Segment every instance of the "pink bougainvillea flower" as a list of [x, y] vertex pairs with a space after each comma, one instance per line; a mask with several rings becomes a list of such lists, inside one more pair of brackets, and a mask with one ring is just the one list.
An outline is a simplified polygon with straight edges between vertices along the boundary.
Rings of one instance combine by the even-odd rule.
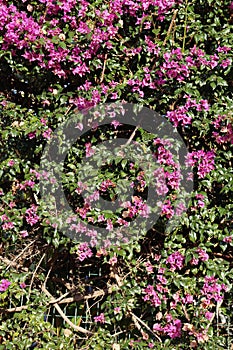
[[197, 165], [198, 170], [197, 171], [199, 178], [204, 178], [209, 172], [215, 168], [214, 164], [215, 156], [215, 152], [211, 150], [206, 152], [202, 150], [197, 150], [199, 151], [194, 151], [190, 153], [186, 156], [186, 164], [189, 166], [193, 166]]
[[80, 130], [81, 132], [83, 129], [83, 123], [80, 122], [74, 127]]
[[178, 251], [176, 251], [169, 256], [166, 261], [167, 264], [170, 264], [170, 267], [171, 271], [175, 271], [176, 269], [181, 270], [183, 266], [184, 260], [184, 256]]
[[146, 268], [147, 273], [149, 274], [153, 273], [153, 268], [152, 264], [148, 261], [144, 263], [144, 265]]
[[47, 130], [42, 133], [42, 135], [44, 138], [49, 139], [51, 138], [52, 129], [48, 128]]
[[86, 157], [91, 157], [95, 152], [95, 151], [92, 147], [91, 143], [86, 143], [85, 145]]
[[231, 243], [233, 241], [233, 237], [231, 236], [226, 236], [228, 237], [224, 237], [223, 241], [227, 243]]
[[114, 314], [119, 314], [121, 311], [121, 307], [115, 307], [114, 310]]
[[120, 121], [114, 120], [111, 122], [111, 125], [113, 125], [115, 130], [116, 128], [117, 130], [118, 125], [119, 126], [123, 124], [119, 122]]
[[212, 316], [213, 318], [214, 313], [208, 311], [206, 312], [205, 313], [205, 317], [207, 320], [211, 320]]
[[209, 258], [209, 256], [206, 252], [206, 251], [200, 248], [199, 248], [195, 251], [198, 253], [199, 257], [200, 260], [203, 261], [207, 261]]
[[10, 281], [6, 279], [2, 279], [0, 285], [0, 292], [5, 292], [11, 284], [11, 283]]
[[144, 290], [145, 295], [146, 294], [143, 298], [144, 301], [150, 301], [152, 305], [156, 307], [157, 306], [161, 305], [161, 300], [159, 296], [152, 285], [148, 285]]
[[10, 222], [5, 222], [2, 226], [3, 230], [9, 230], [14, 228], [14, 222], [8, 221]]
[[8, 163], [8, 166], [12, 167], [15, 163], [15, 161], [14, 160], [10, 160]]
[[166, 200], [164, 203], [160, 202], [158, 202], [158, 206], [161, 207], [161, 214], [164, 215], [169, 219], [169, 218], [173, 217], [174, 213], [174, 210], [170, 201], [171, 200]]
[[109, 219], [107, 220], [107, 224], [106, 228], [107, 230], [112, 231], [113, 229], [113, 224], [111, 219]]
[[79, 260], [82, 261], [89, 257], [91, 257], [93, 254], [89, 246], [85, 241], [84, 243], [80, 243], [77, 253], [78, 257]]
[[110, 257], [109, 264], [113, 266], [114, 265], [117, 263], [117, 257], [115, 256], [114, 255], [111, 259]]
[[23, 283], [20, 283], [20, 287], [21, 289], [25, 289], [26, 287], [26, 286], [25, 282], [21, 282]]
[[28, 231], [26, 230], [22, 230], [24, 231], [20, 231], [20, 233], [23, 239], [24, 238], [28, 236]]
[[29, 139], [32, 139], [36, 137], [36, 131], [32, 132], [31, 131], [28, 135]]
[[103, 324], [104, 323], [106, 322], [105, 319], [104, 313], [102, 313], [98, 316], [95, 316], [94, 318], [94, 322], [98, 322]]
[[31, 225], [32, 226], [36, 224], [39, 220], [40, 219], [38, 215], [36, 214], [37, 208], [37, 206], [33, 204], [31, 207], [26, 210], [25, 216], [27, 223]]
[[43, 118], [41, 118], [40, 121], [42, 124], [43, 125], [45, 126], [47, 124], [47, 120]]

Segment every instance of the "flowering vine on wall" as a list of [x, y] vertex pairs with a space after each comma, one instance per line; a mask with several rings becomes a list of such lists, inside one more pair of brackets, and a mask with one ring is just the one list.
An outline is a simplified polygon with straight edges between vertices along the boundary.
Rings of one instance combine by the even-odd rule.
[[[226, 0], [116, 0], [102, 1], [50, 0], [12, 1], [0, 0], [0, 114], [1, 165], [0, 204], [0, 311], [2, 318], [0, 329], [0, 347], [16, 346], [20, 349], [28, 348], [33, 344], [39, 348], [120, 349], [231, 348], [232, 309], [232, 208], [233, 171], [232, 166], [233, 129], [232, 124], [232, 39], [233, 5]], [[75, 242], [59, 230], [41, 199], [40, 184], [41, 179], [51, 185], [51, 192], [56, 186], [56, 179], [40, 169], [40, 162], [46, 144], [51, 141], [57, 127], [79, 112], [85, 113], [93, 107], [108, 103], [130, 103], [144, 106], [158, 113], [178, 131], [188, 152], [182, 163], [193, 170], [187, 182], [193, 177], [193, 190], [187, 205], [182, 202], [176, 203], [182, 179], [178, 160], [173, 158], [173, 148], [179, 147], [174, 142], [150, 135], [141, 128], [127, 130], [113, 115], [109, 129], [98, 130], [98, 114], [90, 132], [85, 134], [71, 150], [64, 166], [65, 178], [63, 184], [67, 199], [74, 211], [84, 222], [104, 228], [110, 233], [117, 226], [127, 229], [136, 217], [148, 218], [150, 209], [147, 205], [148, 176], [136, 162], [125, 161], [124, 157], [106, 162], [96, 176], [98, 184], [83, 201], [82, 195], [89, 191], [86, 182], [78, 179], [77, 168], [82, 168], [81, 159], [86, 158], [85, 172], [92, 159], [102, 163], [97, 151], [98, 143], [122, 135], [132, 142], [134, 149], [140, 145], [143, 154], [149, 147], [158, 165], [151, 173], [157, 196], [165, 196], [165, 201], [158, 201], [159, 219], [146, 235], [130, 244], [120, 236], [121, 243], [113, 246], [110, 239], [101, 247], [96, 247], [96, 238], [87, 230], [92, 242]], [[60, 307], [75, 304], [74, 294], [82, 305], [97, 298], [102, 308], [89, 313], [90, 328], [84, 325], [81, 305], [79, 319], [69, 321]], [[114, 203], [126, 182], [133, 195], [122, 202], [122, 209], [112, 214], [108, 210], [101, 212], [95, 205], [99, 197]], [[46, 318], [50, 305], [55, 305], [66, 325], [61, 329], [51, 324]], [[79, 271], [87, 269], [96, 265], [103, 270], [103, 284], [99, 285], [96, 278], [90, 281]], [[83, 224], [77, 224], [72, 215], [66, 224], [78, 233], [85, 231]], [[60, 275], [65, 261], [69, 261], [69, 278]], [[169, 232], [166, 223], [178, 216], [177, 224]], [[76, 130], [83, 131], [83, 120], [77, 120]], [[65, 301], [69, 292], [70, 301]]]

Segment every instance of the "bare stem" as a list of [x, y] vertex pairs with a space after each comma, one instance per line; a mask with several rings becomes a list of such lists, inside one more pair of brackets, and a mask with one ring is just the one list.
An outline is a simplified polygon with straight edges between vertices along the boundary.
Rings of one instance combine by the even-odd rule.
[[[64, 313], [60, 307], [57, 303], [54, 303], [54, 306], [60, 315], [67, 324], [76, 331], [81, 333], [90, 335], [93, 334], [93, 333], [87, 330], [82, 327], [76, 325], [68, 319], [68, 318]], [[46, 295], [51, 298], [52, 301], [54, 298], [50, 293], [45, 287], [43, 284], [41, 288], [45, 295]]]
[[182, 52], [186, 51], [185, 50], [185, 44], [187, 32], [187, 24], [188, 8], [188, 0], [186, 0], [185, 5], [185, 15], [184, 30], [183, 43], [182, 48]]
[[175, 23], [176, 18], [178, 11], [178, 9], [174, 10], [173, 16], [167, 33], [165, 40], [164, 38], [163, 46], [165, 46], [168, 38]]

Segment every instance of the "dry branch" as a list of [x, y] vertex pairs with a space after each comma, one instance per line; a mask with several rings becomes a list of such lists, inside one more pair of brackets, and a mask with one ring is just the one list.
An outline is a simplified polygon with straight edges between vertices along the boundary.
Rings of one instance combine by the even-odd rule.
[[36, 241], [37, 240], [34, 240], [28, 244], [13, 260], [9, 262], [8, 267], [7, 265], [6, 271], [12, 266], [13, 266], [14, 263], [23, 255], [26, 250], [28, 250], [29, 247], [33, 245]]
[[49, 304], [53, 304], [55, 303], [59, 304], [63, 304], [67, 303], [68, 305], [70, 303], [82, 301], [82, 300], [95, 299], [102, 296], [109, 294], [110, 294], [115, 290], [114, 287], [116, 288], [118, 286], [111, 286], [110, 288], [106, 288], [102, 290], [96, 291], [90, 294], [86, 295], [75, 295], [72, 297], [66, 298], [64, 297], [68, 294], [67, 293], [60, 297], [56, 299], [54, 299], [54, 298], [49, 301]]
[[[93, 334], [93, 333], [87, 330], [82, 327], [76, 325], [68, 319], [68, 318], [61, 309], [59, 305], [56, 303], [54, 303], [54, 306], [60, 315], [67, 324], [76, 331], [84, 334], [89, 335]], [[55, 300], [53, 296], [50, 293], [45, 287], [43, 284], [41, 288], [45, 295], [51, 298], [51, 300]]]

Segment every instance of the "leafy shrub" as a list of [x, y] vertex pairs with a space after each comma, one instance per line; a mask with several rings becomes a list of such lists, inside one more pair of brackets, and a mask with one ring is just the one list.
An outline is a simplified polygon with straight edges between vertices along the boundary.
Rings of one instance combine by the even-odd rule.
[[[126, 0], [94, 1], [8, 1], [0, 0], [0, 63], [1, 85], [0, 94], [1, 122], [1, 186], [0, 190], [1, 276], [0, 293], [2, 320], [0, 328], [0, 349], [33, 348], [127, 349], [230, 348], [232, 317], [232, 190], [233, 186], [232, 153], [233, 136], [232, 127], [232, 4], [225, 0], [166, 0], [130, 1]], [[165, 162], [167, 201], [161, 204], [161, 216], [151, 229], [137, 240], [102, 247], [76, 242], [50, 222], [51, 216], [41, 198], [40, 180], [47, 175], [40, 172], [41, 159], [45, 148], [57, 127], [74, 116], [84, 115], [90, 108], [111, 102], [123, 105], [127, 103], [141, 105], [159, 113], [177, 129], [188, 151], [186, 163], [193, 168], [194, 186], [188, 206], [179, 216], [176, 226], [168, 230], [167, 222], [173, 215], [177, 189], [174, 183], [176, 169]], [[162, 161], [170, 150], [142, 128], [135, 131], [112, 123], [111, 128], [94, 129], [83, 135], [71, 149], [64, 167], [64, 191], [69, 202], [88, 221], [98, 221], [98, 210], [84, 207], [81, 194], [83, 183], [77, 184], [76, 170], [84, 156], [93, 156], [95, 147], [106, 139], [120, 134], [147, 149], [151, 147], [156, 156], [162, 151]], [[136, 215], [144, 213], [149, 183], [139, 164], [134, 166], [121, 157], [112, 159], [101, 168], [102, 158], [97, 156], [101, 171], [97, 173], [99, 195], [111, 203], [118, 195], [119, 188], [127, 181], [134, 182], [134, 201], [138, 200], [141, 206], [128, 204], [124, 214], [106, 212], [104, 227], [112, 228], [119, 218], [127, 223]], [[80, 314], [61, 329], [50, 324], [46, 317], [51, 305], [55, 305], [64, 319], [63, 304], [73, 306], [77, 303]], [[103, 272], [102, 281], [86, 279], [90, 266], [101, 268]], [[82, 321], [84, 306], [89, 307], [90, 327]], [[101, 310], [96, 309], [95, 297], [101, 305]], [[89, 171], [87, 161], [84, 168], [85, 174]], [[81, 120], [77, 120], [77, 127], [82, 128]], [[70, 299], [65, 302], [68, 290]]]

